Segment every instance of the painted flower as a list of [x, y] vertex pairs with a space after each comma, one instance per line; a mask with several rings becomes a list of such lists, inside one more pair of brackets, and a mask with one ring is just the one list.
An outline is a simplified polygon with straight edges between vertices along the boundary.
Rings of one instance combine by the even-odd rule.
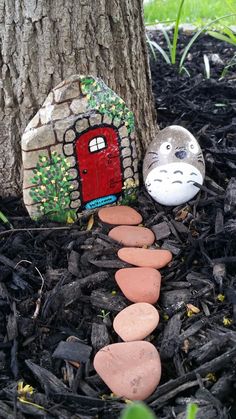
[[40, 189], [42, 190], [46, 190], [46, 186], [45, 185], [41, 185]]

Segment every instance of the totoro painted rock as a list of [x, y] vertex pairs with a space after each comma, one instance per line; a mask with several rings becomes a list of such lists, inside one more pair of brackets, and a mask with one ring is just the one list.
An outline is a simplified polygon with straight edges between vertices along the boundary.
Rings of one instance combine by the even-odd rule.
[[201, 149], [197, 141], [191, 133], [186, 129], [180, 126], [174, 125], [161, 130], [147, 149], [143, 165], [143, 176], [146, 188], [148, 192], [157, 203], [169, 206], [175, 206], [185, 203], [193, 198], [198, 193], [199, 188], [196, 184], [203, 184], [205, 173], [205, 163]]
[[86, 76], [74, 75], [58, 85], [51, 91], [40, 109], [27, 126], [22, 137], [23, 179], [23, 196], [26, 207], [31, 217], [36, 219], [42, 216], [46, 216], [53, 220], [62, 221], [77, 220], [79, 212], [85, 210], [90, 210], [110, 204], [122, 203], [126, 204], [134, 199], [138, 186], [138, 163], [134, 137], [134, 115], [127, 107], [124, 101], [101, 80], [92, 76]]

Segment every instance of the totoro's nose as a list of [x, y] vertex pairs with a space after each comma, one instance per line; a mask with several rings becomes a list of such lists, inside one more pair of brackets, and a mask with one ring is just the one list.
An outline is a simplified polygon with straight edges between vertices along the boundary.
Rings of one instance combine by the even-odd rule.
[[181, 151], [177, 151], [175, 154], [176, 157], [180, 159], [182, 159], [186, 158], [187, 154], [186, 151], [182, 150]]

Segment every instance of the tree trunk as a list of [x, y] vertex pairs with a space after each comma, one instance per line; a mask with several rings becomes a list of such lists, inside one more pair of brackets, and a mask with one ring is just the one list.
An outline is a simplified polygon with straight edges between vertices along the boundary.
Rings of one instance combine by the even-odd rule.
[[143, 20], [143, 11], [142, 0], [0, 0], [0, 43], [1, 47], [0, 60], [1, 75], [0, 96], [0, 183], [2, 196], [19, 194], [22, 186], [20, 147], [20, 138], [27, 124], [40, 107], [51, 89], [62, 80], [73, 74], [91, 74], [102, 78], [106, 84], [122, 97], [135, 115], [137, 147], [141, 156], [143, 151], [153, 138], [156, 132], [155, 115], [152, 99], [150, 76]]

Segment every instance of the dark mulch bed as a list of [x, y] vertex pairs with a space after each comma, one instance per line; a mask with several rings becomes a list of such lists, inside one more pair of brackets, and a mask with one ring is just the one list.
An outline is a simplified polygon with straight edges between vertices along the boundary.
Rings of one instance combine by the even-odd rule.
[[[163, 280], [160, 300], [157, 305], [162, 320], [150, 340], [161, 352], [163, 371], [161, 383], [148, 402], [159, 418], [184, 418], [185, 405], [190, 399], [197, 402], [200, 408], [197, 418], [236, 418], [235, 388], [236, 344], [236, 282], [235, 275], [236, 253], [236, 182], [234, 178], [236, 167], [236, 78], [231, 68], [226, 78], [218, 81], [223, 68], [235, 51], [227, 45], [203, 36], [193, 47], [186, 66], [192, 77], [179, 76], [175, 69], [164, 64], [161, 58], [151, 62], [154, 92], [158, 114], [158, 123], [162, 127], [172, 124], [180, 124], [191, 130], [200, 141], [206, 159], [207, 177], [201, 193], [188, 205], [177, 208], [162, 207], [151, 200], [142, 188], [135, 207], [142, 213], [146, 227], [156, 226], [158, 245], [173, 252], [174, 260], [170, 267], [162, 270]], [[114, 274], [117, 268], [124, 265], [116, 258], [117, 244], [107, 237], [108, 228], [100, 223], [96, 217], [92, 230], [86, 231], [88, 219], [84, 218], [70, 228], [62, 229], [52, 223], [35, 223], [28, 218], [19, 199], [0, 200], [0, 208], [17, 230], [7, 233], [8, 226], [0, 224], [0, 418], [17, 419], [38, 417], [51, 418], [117, 418], [124, 405], [123, 401], [109, 398], [109, 391], [92, 369], [92, 358], [99, 347], [118, 340], [111, 326], [114, 315], [129, 304], [115, 285]], [[36, 390], [31, 399], [35, 406], [17, 401], [17, 381], [22, 378], [25, 384], [31, 384]], [[212, 79], [204, 79], [203, 53], [219, 55], [224, 64], [211, 64]], [[72, 367], [64, 358], [73, 357], [74, 351], [80, 354], [80, 368]], [[189, 317], [186, 310], [187, 302], [199, 308], [200, 312]], [[69, 346], [66, 339], [71, 336], [79, 338]], [[182, 48], [186, 43], [186, 35], [181, 35]], [[223, 294], [226, 298], [222, 302], [219, 294]], [[39, 409], [36, 405], [42, 406], [45, 410]], [[43, 275], [44, 285], [39, 273]]]

